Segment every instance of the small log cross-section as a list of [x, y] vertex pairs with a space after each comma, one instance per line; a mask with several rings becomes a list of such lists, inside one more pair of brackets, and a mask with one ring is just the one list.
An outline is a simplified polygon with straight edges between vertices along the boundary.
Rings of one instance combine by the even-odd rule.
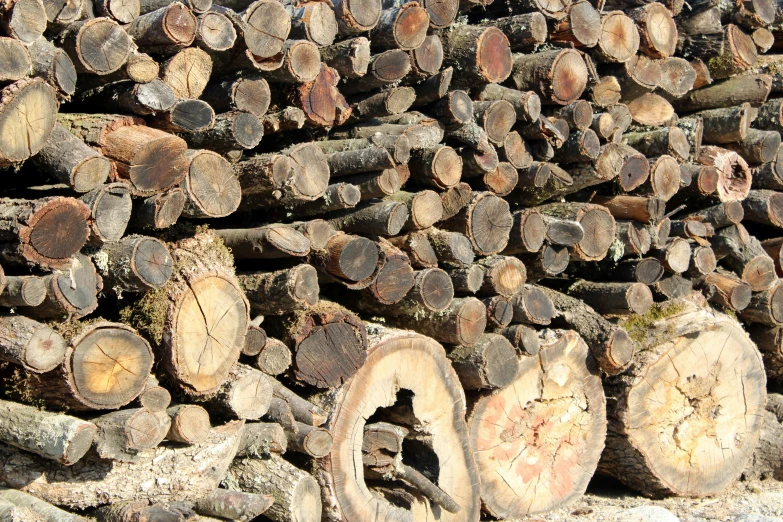
[[470, 440], [480, 477], [482, 503], [490, 514], [499, 518], [511, 518], [540, 513], [568, 505], [582, 495], [597, 466], [606, 435], [606, 417], [605, 400], [597, 365], [583, 340], [573, 331], [550, 330], [544, 335], [538, 356], [523, 356], [519, 358], [519, 369], [513, 382], [507, 387], [495, 393], [480, 396], [468, 416]]
[[[365, 423], [376, 411], [400, 406], [409, 412], [407, 417], [428, 440], [429, 460], [436, 462], [435, 469], [424, 469], [426, 459], [417, 459], [415, 449], [410, 456], [410, 466], [425, 474], [447, 495], [460, 506], [458, 513], [449, 513], [432, 504], [431, 509], [439, 510], [441, 521], [453, 522], [479, 519], [478, 476], [469, 445], [465, 414], [464, 394], [441, 346], [426, 337], [371, 324], [371, 348], [366, 362], [356, 375], [334, 393], [322, 396], [321, 405], [331, 412], [326, 427], [332, 434], [334, 441], [330, 454], [315, 463], [315, 475], [324, 488], [323, 521], [334, 522], [346, 520], [367, 522], [395, 520], [402, 521], [415, 519], [410, 511], [372, 493], [365, 482], [365, 472], [359, 452], [363, 445]], [[403, 448], [403, 463], [407, 459]], [[404, 426], [413, 431], [415, 426]]]
[[649, 496], [673, 495], [699, 497], [719, 494], [739, 477], [749, 460], [758, 440], [766, 397], [766, 380], [761, 356], [748, 336], [733, 319], [689, 301], [679, 300], [660, 307], [658, 319], [636, 321], [632, 332], [645, 338], [630, 370], [606, 381], [606, 394], [615, 398], [607, 409], [609, 421], [606, 449], [598, 468]]

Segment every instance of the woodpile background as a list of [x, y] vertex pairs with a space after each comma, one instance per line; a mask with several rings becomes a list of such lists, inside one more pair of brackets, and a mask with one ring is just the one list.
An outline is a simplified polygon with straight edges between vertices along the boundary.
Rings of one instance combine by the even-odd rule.
[[270, 520], [274, 522], [474, 521], [544, 513], [579, 498], [596, 472], [610, 474], [647, 496], [716, 495], [742, 476], [780, 476], [783, 469], [783, 400], [766, 389], [783, 379], [783, 58], [783, 7], [770, 0], [312, 0], [5, 0], [0, 3], [0, 372], [0, 521], [161, 521]]

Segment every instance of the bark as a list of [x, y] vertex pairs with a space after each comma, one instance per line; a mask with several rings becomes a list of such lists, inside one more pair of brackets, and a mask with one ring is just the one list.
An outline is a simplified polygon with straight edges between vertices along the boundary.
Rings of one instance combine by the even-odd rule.
[[5, 316], [0, 319], [0, 359], [23, 367], [26, 371], [34, 373], [45, 373], [53, 370], [62, 363], [65, 357], [66, 345], [61, 335], [48, 326], [23, 316]]

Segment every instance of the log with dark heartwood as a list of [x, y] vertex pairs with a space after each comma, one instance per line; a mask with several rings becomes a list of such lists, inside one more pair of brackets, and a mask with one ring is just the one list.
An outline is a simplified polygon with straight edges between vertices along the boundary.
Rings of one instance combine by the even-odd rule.
[[9, 0], [0, 5], [0, 376], [0, 520], [102, 521], [269, 520], [276, 522], [472, 522], [540, 516], [578, 500], [596, 472], [609, 473], [646, 496], [714, 496], [740, 477], [780, 477], [783, 404], [773, 393], [765, 410], [766, 386], [783, 384], [783, 102], [781, 9], [772, 1], [538, 0]]

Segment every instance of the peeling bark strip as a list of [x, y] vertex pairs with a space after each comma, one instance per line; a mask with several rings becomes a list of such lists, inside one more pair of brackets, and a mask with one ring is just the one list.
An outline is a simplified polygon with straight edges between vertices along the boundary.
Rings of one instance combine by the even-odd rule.
[[[642, 347], [629, 371], [607, 381], [607, 394], [618, 398], [608, 407], [609, 429], [606, 447], [599, 468], [650, 496], [677, 495], [701, 497], [720, 491], [739, 476], [747, 463], [758, 440], [765, 400], [766, 381], [760, 354], [736, 322], [729, 317], [681, 300], [661, 307], [667, 317], [652, 321], [635, 332], [643, 337]], [[679, 442], [665, 448], [660, 445], [661, 432]], [[732, 427], [730, 436], [715, 427], [717, 422], [725, 422]], [[653, 395], [666, 398], [651, 409], [647, 400]], [[694, 461], [688, 458], [697, 446], [705, 458]], [[692, 359], [693, 349], [703, 356], [697, 362]], [[722, 345], [722, 350], [708, 350], [704, 347]], [[716, 407], [723, 413], [716, 418], [713, 414]], [[643, 410], [639, 405], [643, 402], [648, 404]], [[683, 422], [690, 428], [683, 431]], [[730, 446], [731, 452], [723, 451]]]
[[[481, 501], [491, 515], [501, 518], [514, 517], [543, 513], [557, 506], [566, 506], [582, 495], [598, 463], [606, 434], [605, 401], [597, 366], [584, 341], [573, 331], [551, 330], [544, 336], [538, 356], [523, 356], [519, 358], [519, 370], [511, 384], [498, 392], [480, 396], [468, 415], [470, 440], [481, 481]], [[518, 457], [523, 455], [528, 459], [524, 464]], [[509, 437], [510, 432], [518, 436]]]

